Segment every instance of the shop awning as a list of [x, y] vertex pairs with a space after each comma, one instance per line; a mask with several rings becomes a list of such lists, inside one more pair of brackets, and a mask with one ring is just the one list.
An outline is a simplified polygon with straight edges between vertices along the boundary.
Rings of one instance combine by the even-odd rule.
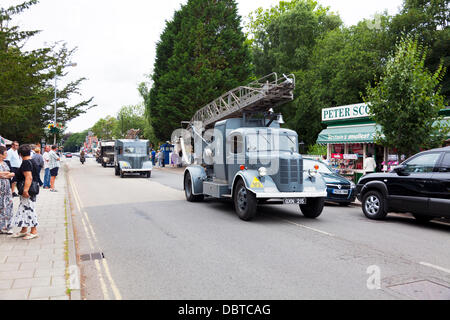
[[319, 135], [317, 142], [319, 144], [323, 144], [350, 143], [374, 143], [375, 138], [377, 130], [377, 128], [382, 128], [375, 124], [370, 124], [368, 125], [346, 126], [330, 127], [322, 131]]

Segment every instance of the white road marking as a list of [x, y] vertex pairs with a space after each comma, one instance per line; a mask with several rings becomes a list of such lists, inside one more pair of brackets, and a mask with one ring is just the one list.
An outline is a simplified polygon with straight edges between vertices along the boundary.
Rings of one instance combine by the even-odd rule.
[[421, 265], [436, 269], [437, 270], [450, 274], [450, 269], [448, 269], [435, 265], [425, 262], [420, 262]]
[[332, 237], [334, 237], [334, 235], [330, 233], [317, 229], [300, 224], [287, 220], [284, 219], [280, 219], [283, 221], [296, 226], [303, 228], [319, 233]]
[[[82, 215], [81, 219], [88, 239], [89, 244], [92, 250], [94, 250], [94, 246], [91, 240], [91, 234], [95, 243], [98, 244], [98, 240], [97, 239], [93, 228], [89, 220], [89, 218], [85, 210], [82, 210], [82, 203], [77, 190], [75, 186], [72, 182], [72, 180], [68, 175], [69, 183], [73, 191], [74, 195], [75, 201], [79, 210]], [[103, 261], [103, 266], [105, 270], [105, 273], [109, 281], [110, 286], [112, 290], [116, 300], [123, 300], [119, 290], [116, 285], [114, 280], [110, 272], [106, 259], [102, 259]], [[98, 260], [95, 260], [95, 264], [98, 272], [100, 281], [102, 288], [103, 294], [106, 300], [109, 300], [109, 295], [104, 282], [100, 264], [99, 264]], [[84, 217], [87, 221], [85, 223]], [[90, 230], [89, 233], [88, 226]]]

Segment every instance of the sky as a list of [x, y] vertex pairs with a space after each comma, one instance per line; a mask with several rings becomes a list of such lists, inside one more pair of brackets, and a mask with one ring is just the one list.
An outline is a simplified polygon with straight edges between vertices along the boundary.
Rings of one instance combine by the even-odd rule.
[[[94, 103], [98, 106], [68, 123], [67, 132], [80, 132], [93, 126], [97, 120], [108, 115], [115, 116], [122, 106], [143, 103], [137, 89], [140, 82], [147, 81], [154, 63], [156, 44], [165, 26], [165, 21], [171, 19], [173, 15], [187, 0], [56, 0], [41, 0], [38, 4], [21, 14], [13, 21], [24, 30], [41, 30], [43, 31], [28, 42], [26, 48], [33, 48], [61, 41], [67, 43], [69, 48], [78, 47], [73, 59], [77, 66], [65, 69], [68, 73], [67, 80], [73, 80], [83, 77], [88, 79], [81, 86], [82, 97], [74, 97], [73, 104], [79, 100], [94, 97]], [[376, 12], [381, 13], [387, 10], [390, 15], [397, 14], [403, 0], [318, 0], [320, 4], [330, 7], [331, 11], [339, 13], [346, 26], [352, 25], [365, 18], [373, 18]], [[259, 7], [268, 8], [277, 4], [280, 0], [237, 0], [240, 16], [245, 17]], [[5, 7], [21, 3], [25, 0], [0, 0], [0, 6]]]

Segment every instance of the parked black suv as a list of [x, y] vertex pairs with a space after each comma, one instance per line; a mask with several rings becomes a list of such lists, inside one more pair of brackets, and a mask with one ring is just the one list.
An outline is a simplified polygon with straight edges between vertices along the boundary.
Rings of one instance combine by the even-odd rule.
[[437, 217], [450, 218], [450, 146], [419, 153], [408, 159], [389, 173], [375, 173], [362, 176], [357, 185], [357, 198], [361, 201], [364, 214], [371, 219], [383, 219], [390, 212], [411, 212], [415, 218], [421, 221], [427, 221]]

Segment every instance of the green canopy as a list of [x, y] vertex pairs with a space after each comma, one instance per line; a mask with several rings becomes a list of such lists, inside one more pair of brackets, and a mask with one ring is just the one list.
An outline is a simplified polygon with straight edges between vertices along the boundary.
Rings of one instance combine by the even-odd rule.
[[376, 133], [377, 129], [381, 129], [381, 127], [375, 124], [370, 124], [368, 125], [344, 126], [330, 127], [322, 131], [319, 135], [317, 142], [319, 144], [329, 144], [344, 143], [374, 143]]

